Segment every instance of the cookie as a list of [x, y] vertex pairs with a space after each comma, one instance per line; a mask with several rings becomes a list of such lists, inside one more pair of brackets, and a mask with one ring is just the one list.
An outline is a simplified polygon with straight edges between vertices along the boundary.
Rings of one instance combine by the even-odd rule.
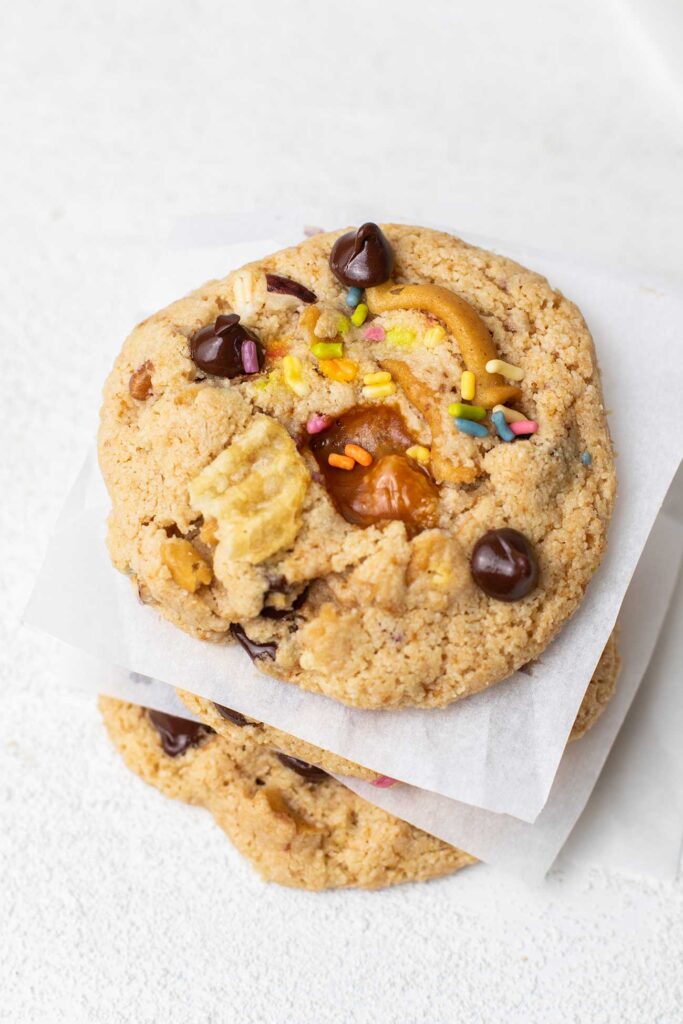
[[310, 890], [344, 887], [378, 888], [410, 881], [423, 881], [451, 873], [474, 862], [474, 858], [370, 804], [321, 771], [273, 753], [247, 736], [220, 737], [206, 726], [102, 697], [100, 707], [109, 735], [128, 767], [168, 796], [207, 808], [241, 853], [246, 856], [265, 880]]
[[248, 718], [240, 713], [192, 693], [178, 689], [177, 694], [186, 707], [200, 720], [226, 739], [237, 741], [242, 737], [247, 737], [256, 744], [288, 755], [319, 767], [330, 773], [357, 777], [379, 785], [390, 784], [392, 780], [381, 774], [269, 725]]
[[[266, 724], [248, 718], [240, 713], [192, 693], [178, 689], [177, 694], [188, 709], [199, 719], [225, 738], [236, 741], [243, 737], [272, 750], [279, 751], [319, 767], [331, 773], [364, 779], [382, 788], [392, 785], [395, 780]], [[615, 631], [611, 635], [596, 668], [585, 694], [568, 740], [578, 739], [595, 723], [614, 693], [620, 664]], [[529, 666], [528, 671], [533, 672], [533, 666]]]
[[112, 501], [108, 541], [114, 565], [129, 575], [141, 598], [191, 635], [221, 644], [239, 642], [267, 673], [351, 705], [365, 708], [440, 707], [495, 683], [541, 653], [578, 605], [603, 555], [615, 491], [614, 463], [591, 335], [578, 309], [537, 273], [443, 233], [416, 227], [365, 225], [357, 231], [322, 234], [209, 283], [140, 324], [126, 341], [105, 386], [99, 440], [100, 463]]
[[617, 639], [618, 630], [616, 628], [611, 635], [596, 668], [581, 705], [569, 737], [570, 741], [581, 738], [596, 722], [605, 709], [609, 701], [613, 697], [621, 665], [621, 659], [618, 648]]

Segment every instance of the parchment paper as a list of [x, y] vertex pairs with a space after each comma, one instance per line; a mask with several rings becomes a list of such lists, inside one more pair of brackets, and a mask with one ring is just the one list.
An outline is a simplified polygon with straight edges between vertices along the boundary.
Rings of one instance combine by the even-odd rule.
[[[104, 547], [104, 523], [108, 504], [91, 457], [69, 497], [26, 614], [27, 621], [104, 660], [194, 691], [408, 783], [490, 811], [534, 821], [547, 800], [567, 738], [587, 684], [614, 623], [625, 592], [665, 494], [682, 456], [681, 432], [670, 426], [680, 411], [683, 371], [678, 349], [683, 300], [672, 291], [615, 277], [547, 256], [508, 246], [505, 251], [545, 274], [580, 305], [596, 339], [613, 436], [619, 456], [620, 497], [610, 531], [609, 551], [578, 612], [534, 667], [531, 676], [519, 673], [487, 691], [438, 711], [367, 712], [351, 709], [263, 675], [236, 646], [222, 647], [194, 640], [160, 619], [152, 609], [140, 605], [128, 582], [111, 569]], [[196, 249], [204, 277], [210, 261], [217, 277], [241, 262], [252, 244], [242, 238], [238, 248]], [[172, 275], [169, 269], [194, 265], [193, 252], [186, 248], [169, 252], [156, 264], [156, 280]], [[251, 239], [264, 239], [254, 248], [265, 253], [283, 242], [282, 235], [267, 238], [255, 229]], [[188, 276], [188, 288], [200, 282]]]
[[[547, 804], [533, 825], [509, 816], [492, 813], [406, 785], [381, 791], [364, 782], [340, 776], [338, 780], [369, 801], [490, 863], [532, 881], [542, 877], [556, 858], [586, 804], [646, 670], [669, 604], [683, 549], [682, 522], [663, 512], [658, 518], [627, 593], [619, 618], [623, 665], [616, 694], [596, 725], [582, 738], [566, 747]], [[680, 741], [683, 707], [679, 665], [663, 651], [651, 666], [638, 699], [639, 715], [610, 755], [608, 769], [564, 853], [564, 859], [621, 868], [669, 881], [676, 876], [683, 829], [683, 745]], [[100, 692], [184, 717], [194, 717], [167, 684], [95, 660], [73, 650], [62, 668], [66, 685], [94, 694]], [[669, 608], [683, 627], [683, 607]]]

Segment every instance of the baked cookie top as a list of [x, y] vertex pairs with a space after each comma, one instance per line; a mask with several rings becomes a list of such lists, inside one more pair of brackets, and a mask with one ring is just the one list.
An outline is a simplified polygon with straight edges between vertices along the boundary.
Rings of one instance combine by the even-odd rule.
[[141, 597], [181, 628], [208, 641], [241, 643], [266, 672], [358, 707], [441, 706], [491, 685], [539, 655], [578, 605], [603, 553], [615, 491], [614, 465], [592, 340], [579, 310], [538, 275], [511, 261], [440, 232], [417, 227], [365, 225], [356, 231], [321, 234], [209, 283], [141, 323], [127, 339], [105, 386], [99, 442], [100, 462], [112, 501], [108, 543], [115, 566], [130, 575]]
[[267, 881], [312, 890], [341, 887], [378, 888], [409, 881], [421, 881], [447, 874], [473, 863], [476, 859], [372, 805], [318, 769], [275, 754], [245, 734], [232, 738], [220, 737], [205, 726], [107, 698], [100, 698], [100, 708], [111, 739], [130, 769], [168, 796], [207, 808], [238, 849]]
[[[381, 789], [391, 786], [398, 781], [268, 725], [249, 718], [237, 711], [220, 705], [190, 692], [178, 689], [177, 694], [188, 709], [221, 736], [231, 740], [242, 740], [246, 738], [269, 749], [291, 756], [331, 773], [365, 779]], [[569, 738], [570, 742], [579, 738], [591, 728], [601, 715], [615, 691], [620, 664], [615, 630], [610, 636], [586, 691]]]

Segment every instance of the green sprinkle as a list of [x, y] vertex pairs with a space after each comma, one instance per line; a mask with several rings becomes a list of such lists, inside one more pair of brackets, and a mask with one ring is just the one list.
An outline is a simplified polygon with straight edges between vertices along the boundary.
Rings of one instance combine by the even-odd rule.
[[313, 345], [311, 349], [314, 356], [319, 359], [340, 358], [343, 356], [343, 344], [340, 342], [318, 342]]
[[351, 322], [358, 327], [364, 323], [368, 314], [368, 306], [363, 303], [359, 303], [356, 307], [351, 317]]
[[386, 331], [385, 340], [388, 345], [392, 347], [403, 348], [408, 350], [412, 349], [416, 342], [417, 338], [416, 332], [412, 329], [399, 327], [391, 327]]
[[338, 326], [338, 334], [344, 335], [348, 332], [350, 328], [350, 324], [349, 320], [345, 315], [341, 315], [339, 319]]
[[456, 418], [478, 421], [483, 420], [486, 415], [486, 408], [475, 405], [469, 405], [461, 403], [451, 403], [448, 408], [448, 414]]

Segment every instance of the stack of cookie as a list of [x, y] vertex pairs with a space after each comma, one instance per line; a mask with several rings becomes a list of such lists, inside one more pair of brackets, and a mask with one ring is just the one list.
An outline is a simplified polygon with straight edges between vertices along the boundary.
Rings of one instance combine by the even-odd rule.
[[[359, 709], [441, 708], [501, 681], [540, 654], [579, 605], [603, 554], [615, 491], [614, 465], [592, 340], [579, 310], [540, 277], [509, 260], [424, 228], [367, 223], [357, 230], [318, 235], [204, 286], [144, 322], [128, 338], [106, 384], [100, 430], [100, 462], [110, 495], [109, 547], [114, 566], [129, 575], [140, 597], [176, 625], [207, 644], [240, 644], [265, 673]], [[179, 691], [191, 721], [104, 699], [101, 706], [111, 736], [129, 766], [169, 795], [205, 806], [267, 879], [310, 888], [351, 885], [377, 886], [453, 872], [473, 858], [360, 799], [329, 774], [357, 776], [383, 787], [396, 781], [190, 693]], [[588, 729], [612, 693], [619, 667], [615, 641], [611, 638], [585, 696], [571, 738]]]

